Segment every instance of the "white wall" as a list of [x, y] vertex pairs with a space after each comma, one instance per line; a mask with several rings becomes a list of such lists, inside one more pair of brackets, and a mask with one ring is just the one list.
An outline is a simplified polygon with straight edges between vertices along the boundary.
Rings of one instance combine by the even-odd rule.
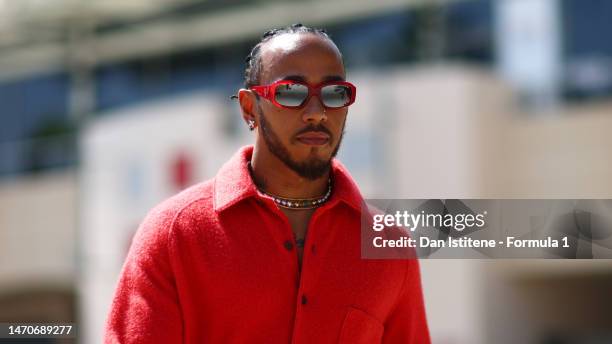
[[63, 289], [73, 289], [76, 271], [77, 199], [77, 191], [76, 172], [65, 170], [10, 179], [0, 183], [0, 292], [18, 290], [35, 286], [39, 288], [56, 287]]

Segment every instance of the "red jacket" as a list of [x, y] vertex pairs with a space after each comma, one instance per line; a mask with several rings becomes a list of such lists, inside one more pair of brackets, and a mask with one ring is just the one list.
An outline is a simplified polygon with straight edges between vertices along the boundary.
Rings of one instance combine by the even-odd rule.
[[259, 193], [252, 182], [246, 165], [252, 155], [252, 147], [245, 147], [223, 166], [215, 178], [192, 187], [162, 203], [148, 214], [134, 238], [119, 280], [106, 327], [105, 343], [318, 343], [406, 343], [423, 344], [430, 343], [423, 302], [418, 260], [368, 260], [360, 258], [360, 211], [363, 199], [347, 171], [337, 160], [333, 161], [333, 192], [329, 201], [315, 211], [310, 221], [304, 250], [301, 277], [298, 268], [294, 239], [287, 219], [270, 198]]

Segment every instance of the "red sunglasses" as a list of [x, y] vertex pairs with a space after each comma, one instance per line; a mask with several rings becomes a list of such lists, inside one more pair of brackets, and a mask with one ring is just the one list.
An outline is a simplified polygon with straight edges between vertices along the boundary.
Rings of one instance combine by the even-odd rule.
[[312, 96], [318, 96], [325, 108], [336, 109], [346, 107], [354, 103], [356, 95], [356, 88], [353, 84], [343, 81], [334, 81], [326, 82], [316, 85], [311, 85], [301, 82], [286, 80], [282, 80], [268, 85], [252, 86], [251, 89], [264, 98], [269, 100], [276, 106], [282, 108], [298, 109], [304, 107]]

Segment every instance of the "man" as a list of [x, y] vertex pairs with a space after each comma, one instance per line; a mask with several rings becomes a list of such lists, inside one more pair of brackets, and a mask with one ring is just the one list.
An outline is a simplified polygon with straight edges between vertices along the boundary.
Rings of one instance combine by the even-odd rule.
[[429, 343], [417, 260], [368, 260], [360, 258], [360, 215], [363, 199], [346, 169], [333, 158], [339, 149], [348, 109], [355, 99], [355, 87], [346, 81], [342, 57], [337, 47], [323, 31], [297, 25], [267, 32], [248, 56], [245, 86], [238, 95], [243, 117], [250, 129], [256, 131], [255, 145], [242, 149], [222, 167], [215, 178], [190, 188], [166, 201], [151, 211], [138, 230], [124, 266], [108, 320], [105, 339], [107, 343]]

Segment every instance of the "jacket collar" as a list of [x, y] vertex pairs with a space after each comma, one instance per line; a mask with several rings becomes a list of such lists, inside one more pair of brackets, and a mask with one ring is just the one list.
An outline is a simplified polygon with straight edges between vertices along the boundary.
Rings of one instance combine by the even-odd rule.
[[[215, 211], [219, 212], [232, 206], [249, 197], [259, 197], [259, 194], [248, 170], [247, 164], [250, 160], [253, 152], [253, 146], [249, 145], [241, 148], [230, 160], [223, 165], [215, 177], [214, 186], [214, 207]], [[332, 176], [333, 188], [331, 196], [327, 203], [331, 206], [339, 202], [343, 202], [360, 212], [363, 199], [354, 181], [344, 166], [336, 159], [332, 159]]]

